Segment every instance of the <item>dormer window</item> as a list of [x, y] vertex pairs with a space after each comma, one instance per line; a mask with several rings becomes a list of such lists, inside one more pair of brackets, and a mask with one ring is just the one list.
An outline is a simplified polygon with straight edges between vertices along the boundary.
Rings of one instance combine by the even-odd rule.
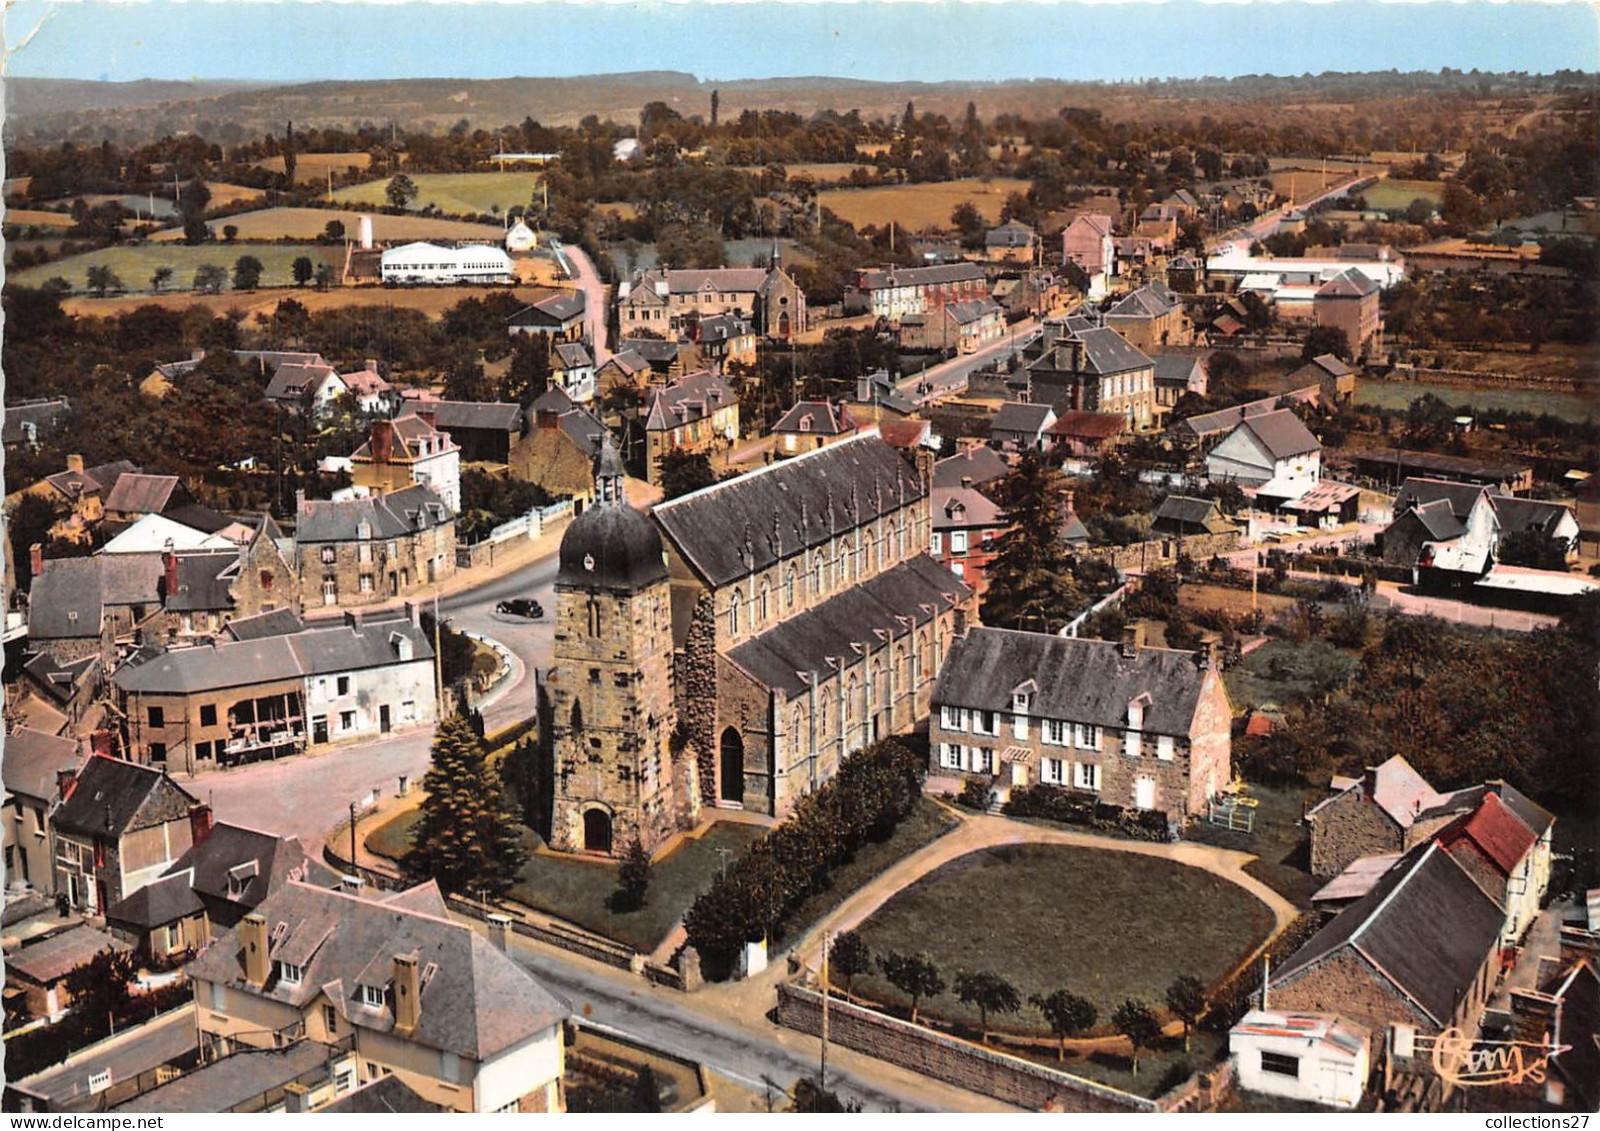
[[304, 980], [304, 967], [298, 964], [281, 961], [276, 962], [279, 983], [289, 986], [299, 986]]
[[385, 1004], [385, 987], [374, 986], [367, 984], [356, 985], [355, 1000], [358, 1005], [370, 1008], [383, 1008]]

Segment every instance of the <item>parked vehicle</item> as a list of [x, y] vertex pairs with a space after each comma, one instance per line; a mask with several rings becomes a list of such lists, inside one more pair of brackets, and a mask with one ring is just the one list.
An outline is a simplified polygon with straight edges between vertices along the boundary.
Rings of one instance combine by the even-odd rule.
[[501, 601], [496, 607], [496, 612], [510, 615], [535, 619], [541, 618], [545, 615], [542, 606], [537, 601], [527, 598], [514, 598]]

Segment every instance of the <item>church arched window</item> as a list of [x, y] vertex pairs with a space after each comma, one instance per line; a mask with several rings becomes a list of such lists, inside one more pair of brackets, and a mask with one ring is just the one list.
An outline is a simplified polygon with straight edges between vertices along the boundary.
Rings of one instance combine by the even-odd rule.
[[795, 607], [797, 584], [797, 570], [792, 564], [788, 569], [785, 582], [785, 608], [791, 610]]
[[736, 637], [740, 631], [741, 607], [744, 598], [741, 590], [736, 588], [733, 592], [728, 611], [729, 634]]
[[587, 603], [588, 632], [591, 637], [598, 638], [601, 634], [602, 614], [600, 604], [596, 598], [590, 597]]
[[760, 585], [757, 623], [765, 625], [770, 616], [770, 585], [764, 578]]

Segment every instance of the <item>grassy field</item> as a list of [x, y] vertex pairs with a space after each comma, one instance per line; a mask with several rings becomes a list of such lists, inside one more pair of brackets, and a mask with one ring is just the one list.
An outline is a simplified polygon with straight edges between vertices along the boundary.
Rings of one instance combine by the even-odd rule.
[[311, 245], [189, 246], [178, 244], [146, 244], [104, 248], [22, 271], [12, 277], [17, 284], [36, 287], [52, 277], [64, 277], [76, 293], [87, 291], [86, 273], [91, 266], [109, 266], [129, 292], [151, 291], [151, 274], [162, 265], [174, 269], [168, 290], [190, 291], [197, 268], [215, 264], [231, 271], [236, 260], [247, 253], [260, 260], [264, 268], [261, 281], [263, 287], [292, 287], [292, 261], [303, 254], [314, 263], [326, 262], [337, 271], [343, 270], [343, 249]]
[[[784, 165], [787, 175], [791, 179], [802, 176], [808, 176], [820, 184], [843, 181], [848, 179], [853, 170], [863, 167], [873, 169], [871, 161], [865, 160], [855, 163], [840, 162], [834, 163], [801, 163]], [[760, 173], [766, 166], [741, 166], [742, 171], [753, 174]]]
[[1349, 177], [1354, 170], [1353, 166], [1337, 167], [1331, 161], [1325, 173], [1320, 166], [1305, 168], [1288, 168], [1271, 172], [1270, 178], [1274, 192], [1285, 198], [1292, 198], [1297, 203], [1306, 201]]
[[[322, 293], [312, 288], [264, 288], [255, 292], [224, 291], [216, 295], [202, 295], [185, 292], [97, 298], [81, 294], [64, 300], [63, 309], [73, 316], [112, 317], [150, 304], [177, 311], [198, 305], [216, 314], [240, 309], [247, 315], [274, 310], [280, 301], [291, 297], [312, 312], [352, 307], [380, 307], [416, 310], [435, 318], [467, 297], [483, 298], [489, 291], [488, 287], [389, 288], [373, 287], [335, 287]], [[530, 303], [550, 293], [545, 289], [519, 288], [514, 289], [518, 297]]]
[[[329, 168], [338, 173], [353, 169], [366, 169], [370, 167], [372, 159], [370, 152], [352, 153], [301, 153], [297, 155], [295, 179], [297, 183], [325, 182]], [[257, 167], [280, 174], [284, 172], [285, 164], [282, 155], [263, 159], [256, 163]]]
[[[1025, 1003], [1031, 994], [1067, 988], [1095, 1002], [1105, 1029], [1113, 1008], [1130, 996], [1164, 1008], [1165, 990], [1178, 975], [1191, 974], [1210, 984], [1229, 973], [1273, 928], [1271, 910], [1244, 889], [1210, 873], [1147, 855], [1054, 845], [1016, 845], [982, 850], [951, 862], [895, 896], [861, 926], [860, 933], [876, 955], [891, 950], [929, 953], [949, 983], [959, 970], [997, 972], [1012, 981]], [[922, 1005], [929, 1015], [975, 1026], [979, 1015], [948, 992]], [[853, 989], [867, 998], [900, 1007], [910, 1003], [879, 974], [858, 978]], [[1009, 1031], [1048, 1033], [1048, 1026], [1030, 1005], [1000, 1021], [996, 1027]]]
[[[416, 174], [410, 176], [419, 191], [409, 208], [419, 211], [432, 203], [439, 211], [449, 214], [478, 214], [491, 212], [492, 206], [498, 204], [502, 212], [514, 206], [529, 204], [541, 181], [541, 174], [530, 172], [486, 172], [482, 173]], [[384, 179], [336, 190], [332, 197], [337, 201], [373, 206], [387, 204], [386, 190], [390, 180]]]
[[1001, 209], [1008, 195], [1014, 192], [1026, 193], [1030, 186], [1028, 181], [1000, 178], [984, 183], [973, 177], [949, 182], [856, 189], [838, 189], [820, 193], [821, 205], [856, 227], [868, 225], [883, 226], [893, 221], [910, 230], [950, 227], [950, 214], [958, 204], [970, 201], [990, 224], [998, 223]]
[[53, 228], [69, 228], [75, 223], [69, 214], [43, 210], [25, 209], [7, 209], [4, 215], [4, 225], [8, 227], [14, 226], [23, 227], [29, 226]]
[[[285, 207], [238, 214], [208, 222], [208, 227], [219, 239], [225, 226], [232, 225], [238, 229], [238, 238], [244, 240], [276, 240], [285, 238], [311, 241], [321, 235], [330, 221], [337, 220], [344, 225], [347, 240], [358, 236], [359, 214], [322, 209]], [[379, 243], [415, 240], [457, 240], [480, 239], [500, 241], [505, 233], [500, 226], [418, 216], [393, 216], [377, 214], [373, 216], [374, 237]], [[152, 242], [172, 242], [182, 240], [182, 231], [170, 229], [151, 236]]]
[[1319, 639], [1298, 644], [1285, 640], [1272, 640], [1249, 654], [1224, 674], [1224, 681], [1235, 708], [1278, 706], [1326, 687], [1342, 685], [1360, 663], [1358, 655]]
[[1422, 198], [1437, 206], [1443, 195], [1443, 183], [1438, 181], [1411, 181], [1386, 179], [1364, 189], [1361, 194], [1367, 202], [1370, 208], [1384, 211], [1405, 209], [1414, 199]]
[[1414, 399], [1432, 393], [1451, 405], [1468, 405], [1477, 410], [1497, 409], [1515, 412], [1546, 413], [1575, 423], [1600, 415], [1600, 404], [1594, 399], [1570, 393], [1539, 389], [1471, 389], [1423, 382], [1364, 380], [1358, 384], [1356, 399], [1358, 405], [1386, 409], [1406, 409]]

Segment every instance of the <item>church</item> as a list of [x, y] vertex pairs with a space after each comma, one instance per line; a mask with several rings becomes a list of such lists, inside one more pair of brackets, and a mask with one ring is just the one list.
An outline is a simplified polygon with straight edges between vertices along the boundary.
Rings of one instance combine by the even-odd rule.
[[927, 477], [869, 428], [855, 437], [661, 504], [649, 518], [631, 509], [622, 496], [621, 468], [608, 441], [597, 462], [596, 502], [568, 528], [560, 550], [554, 664], [545, 684], [556, 775], [551, 844], [560, 850], [621, 853], [636, 834], [648, 850], [697, 821], [702, 806], [741, 808], [781, 817], [836, 771], [842, 757], [878, 739], [909, 731], [928, 714], [931, 693], [949, 643], [977, 619], [974, 592], [928, 555], [931, 523]]

